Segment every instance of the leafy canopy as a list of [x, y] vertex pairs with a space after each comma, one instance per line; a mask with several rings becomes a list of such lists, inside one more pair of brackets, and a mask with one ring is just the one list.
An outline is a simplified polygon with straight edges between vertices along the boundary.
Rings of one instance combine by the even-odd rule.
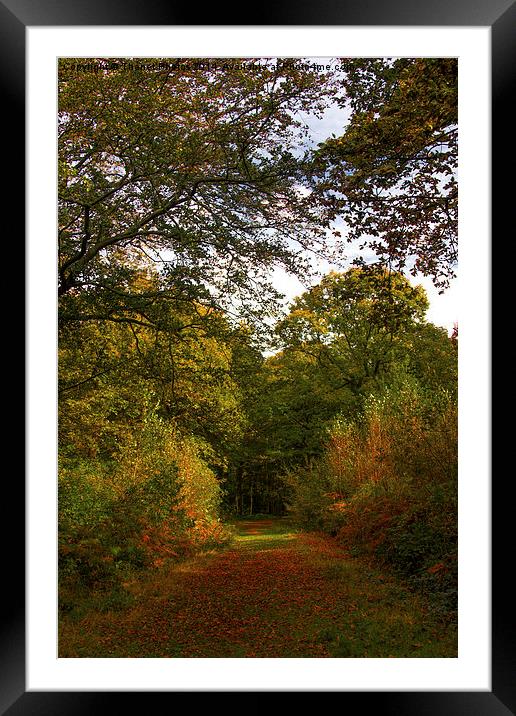
[[287, 318], [279, 324], [277, 330], [280, 340], [286, 348], [311, 356], [318, 369], [334, 376], [334, 387], [345, 385], [355, 391], [362, 390], [364, 385], [389, 370], [390, 366], [406, 352], [407, 333], [414, 324], [422, 320], [428, 307], [426, 295], [421, 286], [413, 287], [403, 275], [373, 267], [369, 268], [353, 268], [344, 273], [331, 273], [324, 277], [320, 283], [295, 300]]
[[[59, 105], [59, 269], [60, 316], [62, 320], [84, 320], [92, 316], [155, 323], [156, 298], [177, 302], [193, 301], [260, 316], [274, 309], [272, 299], [277, 296], [268, 279], [268, 269], [276, 263], [293, 272], [303, 272], [302, 250], [314, 248], [323, 240], [325, 220], [321, 209], [299, 189], [305, 128], [298, 117], [300, 112], [320, 113], [331, 99], [331, 77], [288, 61], [228, 60], [221, 69], [199, 68], [194, 60], [184, 60], [179, 69], [154, 59], [119, 66], [101, 58], [90, 62], [95, 71], [76, 71], [73, 60], [60, 60]], [[152, 291], [136, 291], [132, 279], [141, 260], [152, 260], [160, 269], [159, 279]]]
[[346, 92], [340, 103], [351, 108], [351, 120], [342, 136], [330, 138], [318, 148], [312, 168], [317, 190], [324, 198], [334, 218], [339, 217], [346, 223], [348, 241], [359, 241], [362, 249], [368, 248], [375, 253], [380, 263], [400, 271], [408, 266], [414, 276], [419, 272], [433, 277], [435, 285], [444, 289], [454, 274], [457, 258], [458, 189], [457, 182], [457, 63], [456, 59], [351, 59], [344, 61], [345, 77], [343, 81]]

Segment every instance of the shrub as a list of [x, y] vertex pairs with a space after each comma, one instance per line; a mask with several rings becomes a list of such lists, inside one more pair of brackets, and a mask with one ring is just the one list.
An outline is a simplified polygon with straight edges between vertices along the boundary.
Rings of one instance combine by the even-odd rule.
[[215, 546], [227, 543], [232, 536], [217, 519], [221, 495], [219, 482], [202, 457], [205, 445], [192, 438], [183, 438], [173, 426], [150, 413], [125, 442], [118, 444], [116, 460], [61, 460], [59, 480], [59, 564], [61, 581], [74, 580], [86, 588], [111, 589], [125, 579], [131, 571], [161, 565], [165, 560], [181, 558], [205, 546]]
[[456, 603], [457, 521], [457, 405], [445, 391], [424, 391], [411, 376], [406, 376], [368, 397], [364, 402], [363, 412], [355, 421], [336, 420], [331, 427], [323, 457], [316, 463], [287, 477], [294, 490], [292, 511], [302, 525], [311, 529], [321, 529], [335, 536], [356, 554], [366, 553], [390, 565], [417, 587], [431, 593], [444, 611], [450, 611]]
[[288, 472], [282, 477], [292, 492], [293, 498], [289, 508], [290, 513], [300, 526], [306, 529], [326, 529], [325, 517], [332, 503], [332, 499], [329, 493], [330, 486], [328, 476], [324, 463], [320, 461], [308, 464], [303, 468]]

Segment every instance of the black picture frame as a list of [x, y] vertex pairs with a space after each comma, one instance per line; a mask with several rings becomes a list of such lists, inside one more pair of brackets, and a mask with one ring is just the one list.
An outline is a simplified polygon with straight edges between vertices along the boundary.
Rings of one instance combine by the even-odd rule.
[[[20, 237], [22, 232], [24, 171], [25, 35], [27, 27], [42, 26], [166, 25], [177, 26], [251, 25], [424, 26], [482, 26], [491, 28], [492, 50], [492, 135], [493, 181], [492, 200], [493, 234], [514, 200], [509, 194], [511, 182], [505, 181], [501, 156], [507, 161], [511, 145], [513, 114], [509, 109], [514, 79], [516, 8], [513, 0], [436, 0], [431, 3], [411, 0], [357, 0], [282, 1], [256, 7], [254, 16], [242, 14], [242, 6], [227, 8], [217, 3], [201, 7], [190, 4], [180, 6], [163, 0], [57, 0], [0, 0], [0, 83], [7, 127], [3, 141], [17, 148], [16, 160], [9, 165], [9, 185], [3, 220], [5, 236]], [[516, 712], [516, 656], [512, 589], [504, 582], [510, 571], [512, 534], [511, 503], [506, 498], [503, 480], [499, 475], [492, 483], [492, 690], [456, 692], [342, 692], [342, 708], [363, 711], [366, 707], [383, 714], [424, 716], [428, 715], [503, 716]], [[17, 518], [8, 536], [4, 529], [3, 571], [5, 576], [3, 595], [7, 602], [2, 611], [2, 627], [0, 643], [0, 712], [13, 716], [30, 715], [89, 714], [123, 709], [122, 700], [130, 699], [130, 705], [147, 713], [156, 712], [156, 697], [166, 701], [165, 708], [173, 707], [177, 694], [169, 692], [83, 692], [25, 691], [24, 507], [24, 480], [14, 471], [9, 476], [9, 509]]]

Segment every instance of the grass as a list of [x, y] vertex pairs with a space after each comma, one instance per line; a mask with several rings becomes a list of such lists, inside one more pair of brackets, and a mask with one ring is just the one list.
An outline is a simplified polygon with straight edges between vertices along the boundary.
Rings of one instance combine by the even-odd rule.
[[338, 658], [370, 658], [457, 657], [457, 636], [455, 626], [438, 622], [422, 596], [413, 593], [393, 575], [383, 573], [361, 558], [355, 558], [324, 535], [299, 533], [288, 518], [260, 517], [234, 520], [236, 535], [233, 544], [221, 552], [210, 552], [142, 575], [125, 586], [125, 597], [119, 594], [111, 599], [105, 594], [97, 604], [94, 597], [82, 602], [82, 607], [63, 615], [60, 622], [59, 655], [69, 657], [190, 657], [253, 658], [267, 657]]

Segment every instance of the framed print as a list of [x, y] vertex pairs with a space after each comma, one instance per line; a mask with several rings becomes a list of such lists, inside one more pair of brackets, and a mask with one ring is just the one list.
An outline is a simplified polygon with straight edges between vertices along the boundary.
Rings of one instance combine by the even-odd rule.
[[[207, 10], [201, 26], [188, 8], [165, 7], [158, 3], [56, 4], [8, 1], [0, 3], [3, 94], [10, 110], [9, 144], [27, 147], [27, 482], [9, 480], [9, 505], [25, 504], [25, 537], [9, 538], [6, 572], [13, 575], [2, 635], [1, 713], [89, 713], [131, 699], [170, 699], [171, 692], [342, 692], [346, 707], [369, 706], [394, 714], [515, 713], [514, 633], [502, 583], [509, 541], [506, 500], [490, 466], [490, 224], [507, 206], [507, 187], [496, 177], [490, 205], [490, 101], [492, 97], [493, 148], [509, 135], [507, 103], [512, 77], [514, 6], [508, 1], [469, 7], [396, 3], [334, 8], [280, 5], [268, 9], [266, 25]], [[441, 605], [429, 612], [408, 592], [401, 598], [384, 573], [357, 560], [355, 582], [370, 578], [376, 593], [356, 594], [329, 544], [335, 535], [362, 533], [374, 496], [386, 509], [366, 542], [408, 575], [415, 555], [426, 554], [419, 587], [425, 599], [438, 580]], [[453, 444], [445, 447], [448, 463], [434, 455], [448, 431], [438, 429], [452, 409], [443, 396], [452, 321], [459, 320], [458, 523], [458, 638], [445, 613], [455, 596], [452, 575], [454, 526], [434, 506], [452, 494]], [[440, 119], [442, 131], [419, 165], [408, 162], [391, 136], [390, 107], [400, 117], [414, 95]], [[315, 215], [332, 235], [335, 261], [316, 264], [317, 279], [287, 283], [286, 274], [301, 256], [288, 226], [297, 222], [301, 247], [311, 240]], [[356, 157], [350, 161], [337, 136], [345, 114], [336, 83], [353, 66], [353, 128], [347, 135]], [[458, 204], [459, 227], [458, 276], [447, 304], [441, 256], [456, 264], [456, 250], [446, 237]], [[370, 124], [378, 119], [367, 92], [381, 95], [386, 116], [381, 153], [371, 156]], [[433, 73], [458, 78], [458, 175], [451, 159], [457, 143], [449, 90], [441, 91]], [[298, 549], [298, 528], [288, 528], [294, 511], [327, 532]], [[436, 128], [408, 111], [404, 152]], [[363, 490], [345, 475], [339, 445], [371, 476]], [[422, 460], [432, 467], [418, 494], [433, 495], [432, 510], [413, 501], [411, 490]], [[339, 274], [338, 249], [342, 231], [351, 241], [353, 226], [360, 250]], [[299, 128], [292, 114], [306, 119], [314, 143], [304, 159], [292, 138]], [[380, 597], [386, 627], [379, 633], [361, 617]], [[344, 638], [335, 603], [337, 589], [347, 594], [349, 637]], [[407, 266], [393, 248], [382, 254], [381, 241], [392, 234], [415, 259]], [[396, 317], [374, 312], [387, 279], [390, 307], [396, 291]], [[270, 339], [248, 339], [257, 304]], [[66, 450], [56, 451], [57, 389], [67, 394], [59, 409]], [[276, 478], [294, 450], [304, 458], [295, 476]], [[394, 209], [360, 212], [361, 190]], [[407, 471], [407, 493], [383, 479], [390, 469]], [[173, 115], [181, 138], [162, 139], [159, 127]], [[381, 366], [399, 358], [411, 375], [383, 374]], [[280, 320], [272, 316], [277, 293], [293, 301]], [[421, 374], [433, 390], [441, 396], [430, 401], [414, 386]], [[341, 477], [318, 484], [324, 458]], [[324, 422], [326, 454], [308, 442]], [[8, 212], [9, 235], [20, 235], [20, 212]], [[428, 300], [397, 269], [422, 277]], [[419, 328], [428, 301], [438, 329]], [[223, 596], [194, 604], [207, 585]], [[283, 266], [278, 285], [268, 278], [267, 266]], [[296, 623], [271, 610], [271, 603], [298, 615]], [[318, 130], [310, 108], [326, 103]], [[380, 397], [367, 401], [364, 386], [375, 383]], [[165, 613], [176, 620], [174, 640], [163, 620]], [[153, 582], [143, 586], [138, 574], [152, 568]], [[280, 570], [290, 573], [280, 596], [277, 578]], [[325, 402], [309, 409], [316, 385]], [[439, 170], [439, 180], [424, 173], [425, 162]], [[56, 212], [58, 183], [61, 198], [58, 242]], [[96, 395], [81, 389], [93, 381], [101, 387]], [[397, 94], [385, 89], [396, 71]], [[165, 566], [173, 565], [164, 599]], [[406, 171], [402, 181], [388, 182], [395, 171]], [[394, 537], [410, 547], [397, 552]], [[423, 203], [411, 204], [422, 186]], [[57, 157], [57, 123], [63, 142]], [[280, 92], [285, 111], [273, 105]], [[163, 103], [164, 85], [174, 101]], [[174, 235], [174, 249], [160, 241]], [[384, 256], [378, 272], [372, 256]], [[346, 419], [355, 409], [361, 423]], [[346, 310], [334, 317], [346, 295]], [[426, 226], [411, 219], [426, 215]], [[241, 637], [253, 633], [254, 646]]]

